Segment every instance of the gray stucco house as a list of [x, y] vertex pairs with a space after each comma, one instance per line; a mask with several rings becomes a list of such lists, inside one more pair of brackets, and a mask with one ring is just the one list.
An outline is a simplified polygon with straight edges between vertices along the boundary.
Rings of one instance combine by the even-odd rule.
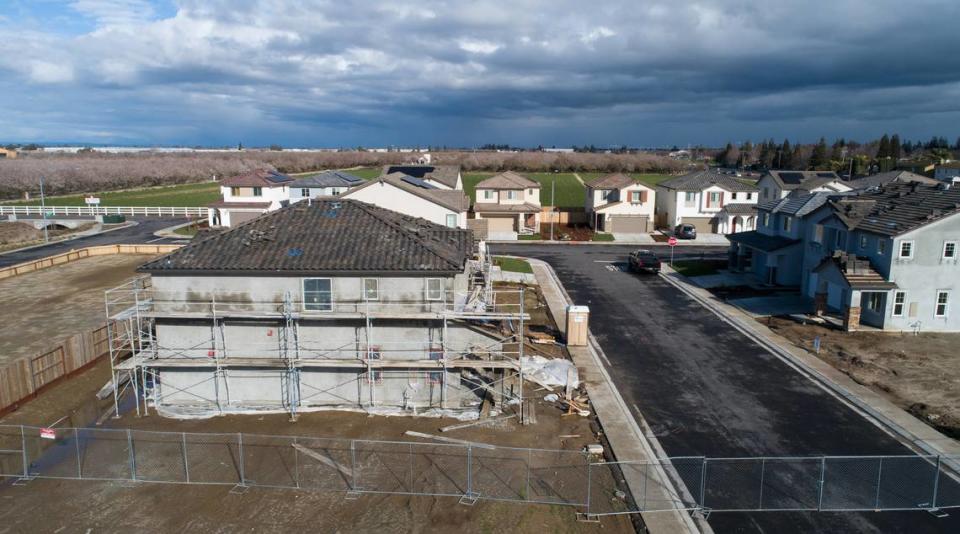
[[486, 396], [500, 403], [519, 396], [518, 349], [504, 352], [511, 338], [481, 323], [513, 320], [522, 325], [522, 295], [495, 294], [483, 275], [485, 262], [475, 259], [475, 243], [469, 230], [447, 227], [354, 200], [329, 198], [297, 203], [226, 231], [196, 240], [179, 250], [141, 266], [139, 271], [150, 275], [136, 299], [140, 304], [132, 312], [142, 321], [140, 349], [134, 357], [117, 364], [117, 371], [142, 377], [143, 393], [160, 413], [181, 416], [205, 416], [262, 411], [286, 411], [294, 418], [299, 411], [321, 409], [360, 409], [374, 413], [444, 413], [475, 410]]

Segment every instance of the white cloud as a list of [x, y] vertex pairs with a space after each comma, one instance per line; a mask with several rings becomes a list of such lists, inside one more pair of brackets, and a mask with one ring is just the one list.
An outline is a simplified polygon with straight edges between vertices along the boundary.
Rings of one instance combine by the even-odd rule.
[[616, 35], [617, 33], [609, 28], [604, 26], [600, 26], [591, 30], [588, 32], [581, 34], [580, 41], [586, 44], [591, 44], [602, 38], [608, 38]]
[[495, 43], [483, 40], [467, 39], [462, 39], [458, 41], [460, 49], [470, 53], [486, 55], [494, 53], [502, 47]]
[[74, 80], [74, 72], [72, 66], [68, 64], [47, 62], [48, 61], [33, 61], [28, 64], [28, 73], [31, 81], [42, 84], [52, 84], [68, 82]]

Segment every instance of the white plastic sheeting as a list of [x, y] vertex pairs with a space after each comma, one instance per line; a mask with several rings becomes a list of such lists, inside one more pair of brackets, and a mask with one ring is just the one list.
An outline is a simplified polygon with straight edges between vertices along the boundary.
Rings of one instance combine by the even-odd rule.
[[525, 378], [544, 385], [565, 387], [567, 383], [568, 370], [572, 370], [572, 382], [571, 387], [576, 388], [579, 386], [579, 377], [578, 372], [572, 361], [564, 359], [550, 359], [535, 355], [530, 357], [522, 357], [522, 368]]

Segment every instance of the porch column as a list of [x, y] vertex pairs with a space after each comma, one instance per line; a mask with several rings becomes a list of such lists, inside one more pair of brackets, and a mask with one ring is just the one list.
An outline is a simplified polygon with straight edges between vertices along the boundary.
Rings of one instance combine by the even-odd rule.
[[858, 329], [860, 324], [861, 308], [859, 304], [861, 300], [861, 291], [851, 289], [849, 292], [849, 297], [847, 302], [845, 303], [846, 307], [844, 315], [844, 329], [847, 331], [853, 331]]

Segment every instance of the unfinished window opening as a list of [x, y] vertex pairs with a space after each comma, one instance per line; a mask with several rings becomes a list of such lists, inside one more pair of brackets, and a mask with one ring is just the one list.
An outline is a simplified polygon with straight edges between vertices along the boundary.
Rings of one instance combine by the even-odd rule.
[[861, 235], [860, 238], [860, 249], [865, 250], [868, 246], [868, 237], [865, 235]]
[[443, 298], [443, 288], [442, 279], [436, 278], [429, 278], [427, 281], [427, 285], [426, 296], [427, 300], [438, 301]]
[[375, 301], [379, 300], [379, 280], [376, 278], [363, 278], [363, 294], [364, 300], [371, 301]]
[[[370, 369], [368, 376], [368, 382], [371, 384], [379, 385], [383, 383], [383, 373], [382, 369]], [[381, 346], [369, 346], [364, 358], [367, 360], [381, 360], [382, 358]]]
[[304, 310], [313, 311], [332, 311], [332, 290], [331, 279], [327, 278], [311, 278], [303, 280], [303, 304]]
[[[427, 375], [428, 382], [432, 384], [438, 384], [442, 383], [443, 377], [443, 371], [429, 371]], [[431, 360], [438, 361], [443, 359], [443, 348], [438, 346], [434, 346], [429, 349], [429, 359]]]

